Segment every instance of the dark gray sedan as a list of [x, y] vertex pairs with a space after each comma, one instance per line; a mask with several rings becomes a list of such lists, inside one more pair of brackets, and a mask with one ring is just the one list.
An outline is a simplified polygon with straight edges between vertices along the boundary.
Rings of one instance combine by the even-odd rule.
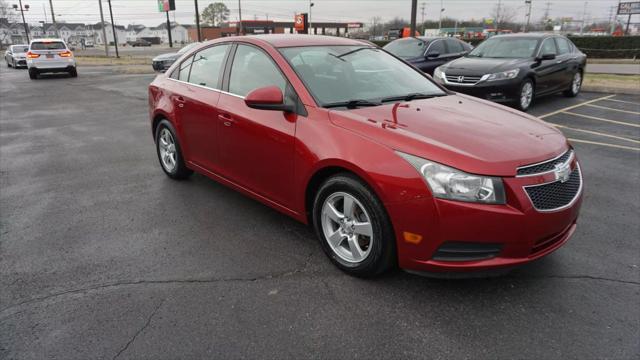
[[163, 72], [167, 70], [178, 58], [191, 49], [201, 43], [195, 42], [183, 47], [177, 52], [162, 54], [152, 59], [152, 66], [155, 71], [159, 71]]

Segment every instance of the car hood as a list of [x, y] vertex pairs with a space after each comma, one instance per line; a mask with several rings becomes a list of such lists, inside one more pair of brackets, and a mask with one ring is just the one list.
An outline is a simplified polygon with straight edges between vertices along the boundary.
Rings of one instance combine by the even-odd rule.
[[168, 53], [166, 54], [162, 54], [155, 57], [152, 61], [174, 60], [176, 60], [180, 55], [177, 53]]
[[480, 75], [510, 70], [520, 67], [522, 64], [530, 61], [530, 59], [512, 59], [467, 57], [464, 57], [454, 60], [443, 67], [444, 72], [450, 72], [456, 75]]
[[333, 110], [329, 113], [332, 124], [348, 129], [396, 150], [425, 158], [475, 174], [498, 176], [515, 176], [517, 167], [542, 161], [560, 154], [568, 148], [567, 140], [560, 131], [539, 119], [494, 103], [460, 94], [442, 97], [343, 111]]
[[22, 58], [26, 57], [26, 53], [22, 52], [24, 53], [13, 53], [12, 57], [13, 56], [14, 57], [18, 57]]

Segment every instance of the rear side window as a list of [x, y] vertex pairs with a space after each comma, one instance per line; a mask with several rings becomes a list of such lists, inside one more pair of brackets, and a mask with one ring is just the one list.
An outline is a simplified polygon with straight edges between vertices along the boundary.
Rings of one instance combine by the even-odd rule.
[[57, 42], [33, 42], [31, 45], [31, 50], [62, 50], [66, 49], [66, 47], [64, 43], [59, 41]]
[[229, 81], [229, 92], [241, 96], [245, 96], [250, 92], [258, 88], [269, 86], [276, 86], [280, 88], [284, 94], [286, 87], [286, 81], [281, 73], [270, 57], [260, 50], [252, 46], [244, 45], [238, 45], [234, 58]]
[[464, 51], [463, 45], [457, 40], [453, 39], [447, 39], [447, 44], [449, 49], [449, 53], [460, 53]]
[[558, 48], [559, 55], [571, 53], [572, 49], [570, 44], [569, 41], [563, 38], [555, 38], [556, 43]]
[[219, 45], [202, 50], [194, 55], [189, 78], [189, 82], [195, 84], [212, 88], [219, 89], [218, 85], [221, 73], [222, 66], [227, 51], [230, 45]]
[[435, 40], [437, 41], [432, 42], [429, 47], [428, 50], [427, 55], [438, 53], [439, 54], [445, 54], [446, 50], [444, 45], [444, 41], [440, 40]]
[[189, 78], [189, 74], [191, 67], [193, 57], [189, 57], [181, 63], [179, 68], [178, 70], [177, 79], [183, 81], [187, 82]]
[[414, 38], [409, 38], [407, 39], [401, 39], [393, 41], [383, 47], [387, 51], [399, 57], [404, 58], [413, 58], [423, 56], [425, 50], [426, 44], [424, 41]]

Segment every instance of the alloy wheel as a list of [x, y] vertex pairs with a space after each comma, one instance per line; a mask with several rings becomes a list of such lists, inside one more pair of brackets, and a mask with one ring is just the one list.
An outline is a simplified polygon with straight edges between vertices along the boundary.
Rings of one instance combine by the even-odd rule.
[[575, 73], [572, 85], [572, 90], [573, 94], [578, 94], [579, 91], [581, 86], [582, 79], [580, 71]]
[[163, 128], [160, 134], [158, 144], [162, 165], [167, 172], [171, 173], [175, 170], [177, 163], [177, 158], [176, 147], [174, 139], [172, 134], [167, 128]]
[[371, 219], [364, 207], [354, 196], [344, 192], [336, 192], [327, 197], [323, 204], [321, 216], [322, 229], [325, 239], [334, 253], [343, 260], [349, 263], [359, 263], [366, 259], [371, 252], [372, 246], [374, 239]]
[[522, 109], [527, 109], [530, 105], [532, 100], [533, 94], [533, 87], [531, 82], [528, 81], [523, 84], [521, 91], [520, 100], [520, 105]]

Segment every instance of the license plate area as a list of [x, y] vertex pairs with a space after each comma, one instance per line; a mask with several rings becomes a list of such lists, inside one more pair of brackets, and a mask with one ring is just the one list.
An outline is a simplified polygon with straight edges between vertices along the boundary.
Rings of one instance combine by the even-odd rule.
[[49, 59], [53, 59], [54, 57], [54, 55], [52, 54], [46, 54], [46, 58]]

